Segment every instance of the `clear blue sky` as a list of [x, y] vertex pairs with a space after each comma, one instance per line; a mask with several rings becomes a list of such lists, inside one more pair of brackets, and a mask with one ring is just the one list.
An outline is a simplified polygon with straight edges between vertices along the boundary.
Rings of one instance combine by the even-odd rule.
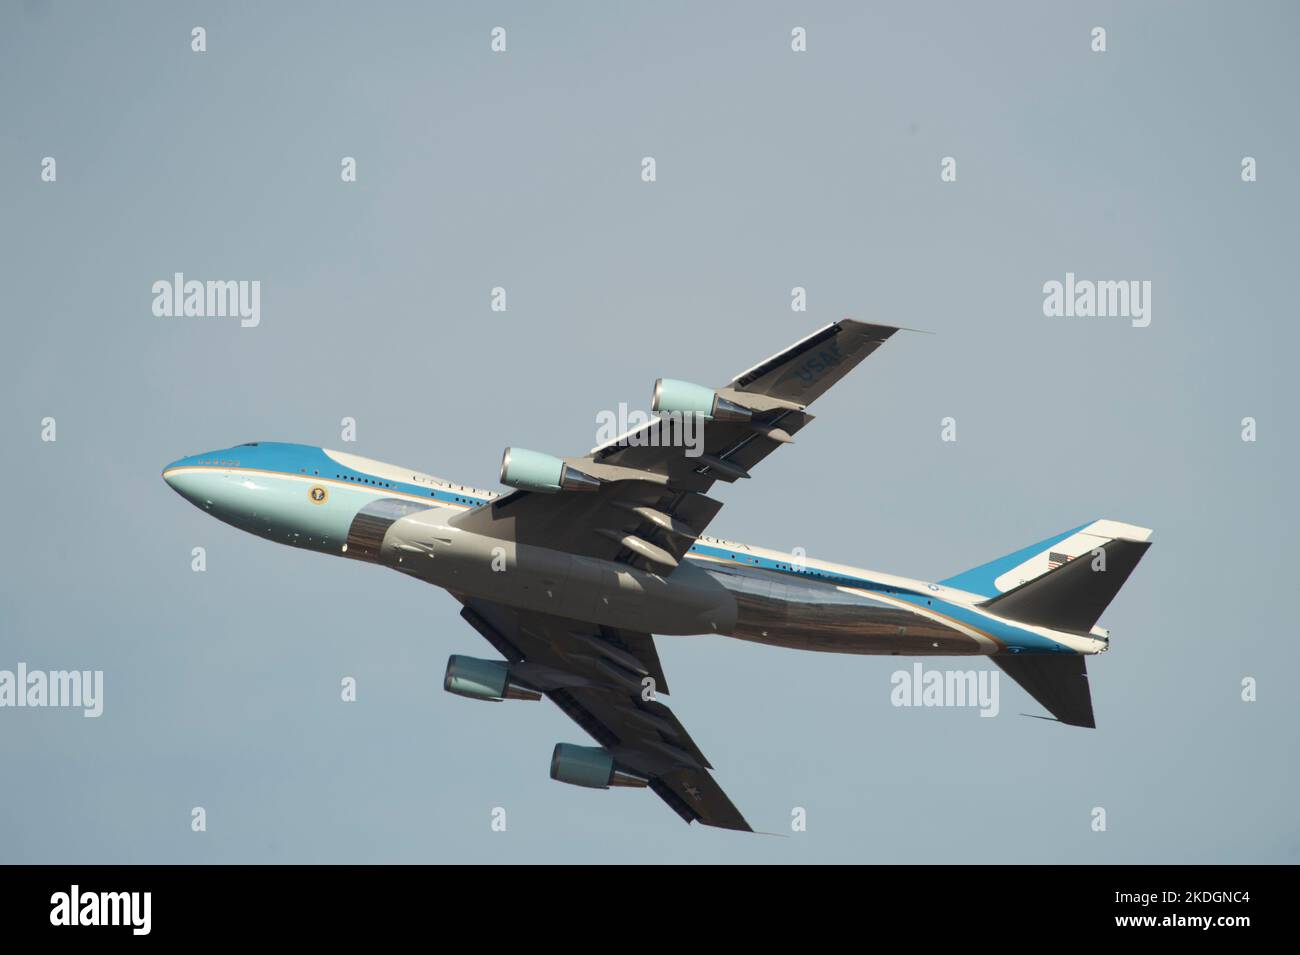
[[[0, 6], [0, 264], [6, 303], [0, 360], [6, 517], [0, 571], [0, 668], [103, 669], [105, 714], [0, 708], [0, 862], [463, 861], [1296, 862], [1297, 648], [1295, 621], [1296, 303], [1297, 12], [1288, 4], [406, 4], [29, 3]], [[820, 324], [846, 315], [937, 332], [895, 338], [817, 406], [818, 420], [749, 481], [723, 488], [716, 534], [875, 569], [937, 579], [1098, 516], [1154, 527], [1155, 546], [1105, 617], [1113, 648], [1090, 667], [1099, 728], [1091, 733], [1017, 715], [1042, 711], [1006, 680], [1000, 716], [890, 706], [892, 659], [801, 654], [719, 638], [659, 638], [673, 705], [750, 821], [781, 839], [688, 828], [648, 793], [582, 791], [547, 779], [552, 743], [587, 738], [550, 704], [473, 704], [440, 689], [448, 653], [491, 654], [446, 594], [383, 569], [274, 546], [211, 520], [163, 485], [160, 467], [181, 455], [258, 439], [324, 444], [490, 488], [505, 444], [578, 454], [592, 446], [600, 409], [646, 406], [656, 376], [718, 383]], [[154, 318], [150, 287], [174, 274], [262, 281], [262, 324]], [[1153, 282], [1152, 324], [1043, 317], [1042, 285], [1066, 275]], [[489, 30], [507, 27], [508, 53], [490, 53]], [[808, 288], [808, 313], [790, 312], [791, 287]], [[939, 183], [941, 157], [957, 158], [958, 182]], [[794, 806], [808, 810], [808, 832], [788, 834]], [[358, 680], [358, 702], [339, 702], [341, 677]], [[340, 182], [341, 157], [357, 158], [359, 181]], [[508, 312], [489, 311], [492, 287], [508, 289]], [[658, 182], [640, 182], [641, 157], [656, 157]], [[206, 26], [208, 53], [190, 52], [193, 26]], [[192, 806], [207, 809], [208, 832], [190, 832]], [[808, 52], [790, 51], [792, 27], [807, 27]], [[1090, 52], [1089, 31], [1107, 28], [1107, 53]], [[958, 442], [938, 440], [943, 417], [957, 418]], [[1259, 702], [1239, 701], [1245, 676], [1258, 679]], [[1258, 419], [1259, 441], [1239, 440], [1244, 416]], [[357, 443], [340, 442], [342, 417], [357, 419]], [[190, 572], [192, 547], [207, 548], [207, 572]], [[1245, 155], [1258, 159], [1258, 182], [1240, 181]], [[39, 440], [44, 417], [57, 418], [57, 443]], [[39, 180], [44, 156], [56, 157], [57, 182]], [[1108, 832], [1090, 830], [1094, 806], [1107, 809]], [[507, 832], [489, 828], [495, 806], [507, 809]]]

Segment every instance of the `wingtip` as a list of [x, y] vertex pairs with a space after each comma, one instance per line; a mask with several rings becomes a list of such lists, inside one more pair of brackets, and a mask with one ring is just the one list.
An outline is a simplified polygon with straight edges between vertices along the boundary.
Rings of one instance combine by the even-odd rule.
[[928, 335], [936, 335], [937, 332], [903, 326], [897, 326], [879, 322], [869, 322], [847, 316], [840, 320], [840, 322], [849, 322], [860, 325], [865, 325], [881, 329], [885, 329], [889, 331], [891, 335], [895, 332], [902, 331]]

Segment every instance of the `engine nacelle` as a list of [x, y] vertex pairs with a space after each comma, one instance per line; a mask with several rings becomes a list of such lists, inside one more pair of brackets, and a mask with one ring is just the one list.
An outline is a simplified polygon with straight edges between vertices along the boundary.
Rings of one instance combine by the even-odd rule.
[[506, 699], [518, 699], [539, 700], [542, 696], [537, 692], [511, 683], [510, 665], [503, 661], [489, 660], [457, 655], [449, 656], [444, 682], [444, 689], [451, 693], [473, 699], [495, 701]]
[[568, 465], [558, 457], [531, 450], [507, 447], [504, 452], [500, 472], [500, 482], [519, 489], [547, 493], [555, 493], [562, 490], [579, 491], [594, 491], [600, 488], [600, 481]]
[[644, 787], [648, 785], [648, 780], [618, 769], [611, 754], [602, 747], [591, 747], [565, 743], [557, 743], [553, 752], [550, 770], [551, 779], [587, 788], [606, 789], [612, 786], [635, 787]]
[[654, 412], [667, 414], [676, 413], [697, 415], [712, 420], [748, 422], [752, 416], [752, 411], [718, 395], [713, 389], [680, 380], [661, 378], [656, 381], [651, 405]]

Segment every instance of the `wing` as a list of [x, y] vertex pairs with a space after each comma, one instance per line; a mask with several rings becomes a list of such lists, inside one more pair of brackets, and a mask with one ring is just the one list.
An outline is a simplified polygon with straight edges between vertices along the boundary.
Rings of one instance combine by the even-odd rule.
[[510, 662], [511, 679], [544, 694], [609, 752], [622, 779], [645, 784], [686, 821], [727, 829], [753, 831], [711, 775], [709, 762], [668, 707], [656, 700], [643, 700], [643, 677], [654, 677], [656, 692], [667, 692], [652, 636], [511, 608], [481, 599], [457, 595], [464, 605], [462, 616]]
[[747, 477], [754, 466], [813, 420], [805, 409], [898, 330], [894, 327], [844, 320], [827, 326], [740, 374], [717, 390], [662, 380], [656, 390], [656, 410], [660, 410], [669, 389], [679, 401], [705, 396], [710, 410], [686, 415], [669, 411], [578, 458], [563, 458], [566, 465], [601, 482], [595, 492], [550, 494], [519, 490], [453, 518], [451, 523], [475, 533], [623, 563], [660, 573], [669, 573], [722, 506], [706, 494], [716, 480], [730, 482]]

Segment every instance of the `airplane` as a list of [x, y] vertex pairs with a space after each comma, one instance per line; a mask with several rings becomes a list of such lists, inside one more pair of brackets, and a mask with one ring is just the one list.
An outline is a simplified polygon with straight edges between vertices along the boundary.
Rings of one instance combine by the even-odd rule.
[[[813, 419], [806, 408], [900, 329], [846, 319], [827, 325], [715, 389], [665, 377], [656, 382], [649, 419], [578, 458], [507, 447], [499, 474], [508, 494], [478, 489], [353, 454], [299, 444], [254, 442], [182, 458], [167, 465], [161, 476], [184, 498], [224, 523], [279, 543], [381, 565], [447, 590], [463, 605], [460, 614], [501, 658], [449, 657], [443, 688], [476, 701], [549, 699], [594, 739], [595, 747], [559, 742], [551, 753], [551, 778], [588, 788], [648, 787], [687, 822], [740, 831], [753, 830], [711, 774], [710, 762], [660, 696], [669, 692], [652, 635], [716, 634], [788, 648], [833, 653], [989, 657], [1061, 723], [1095, 728], [1085, 657], [1108, 650], [1110, 633], [1096, 624], [1150, 545], [1151, 529], [1096, 519], [940, 581], [909, 579], [704, 535], [722, 504], [707, 494], [715, 483], [741, 480]], [[696, 441], [683, 440], [687, 423], [699, 428]]]

